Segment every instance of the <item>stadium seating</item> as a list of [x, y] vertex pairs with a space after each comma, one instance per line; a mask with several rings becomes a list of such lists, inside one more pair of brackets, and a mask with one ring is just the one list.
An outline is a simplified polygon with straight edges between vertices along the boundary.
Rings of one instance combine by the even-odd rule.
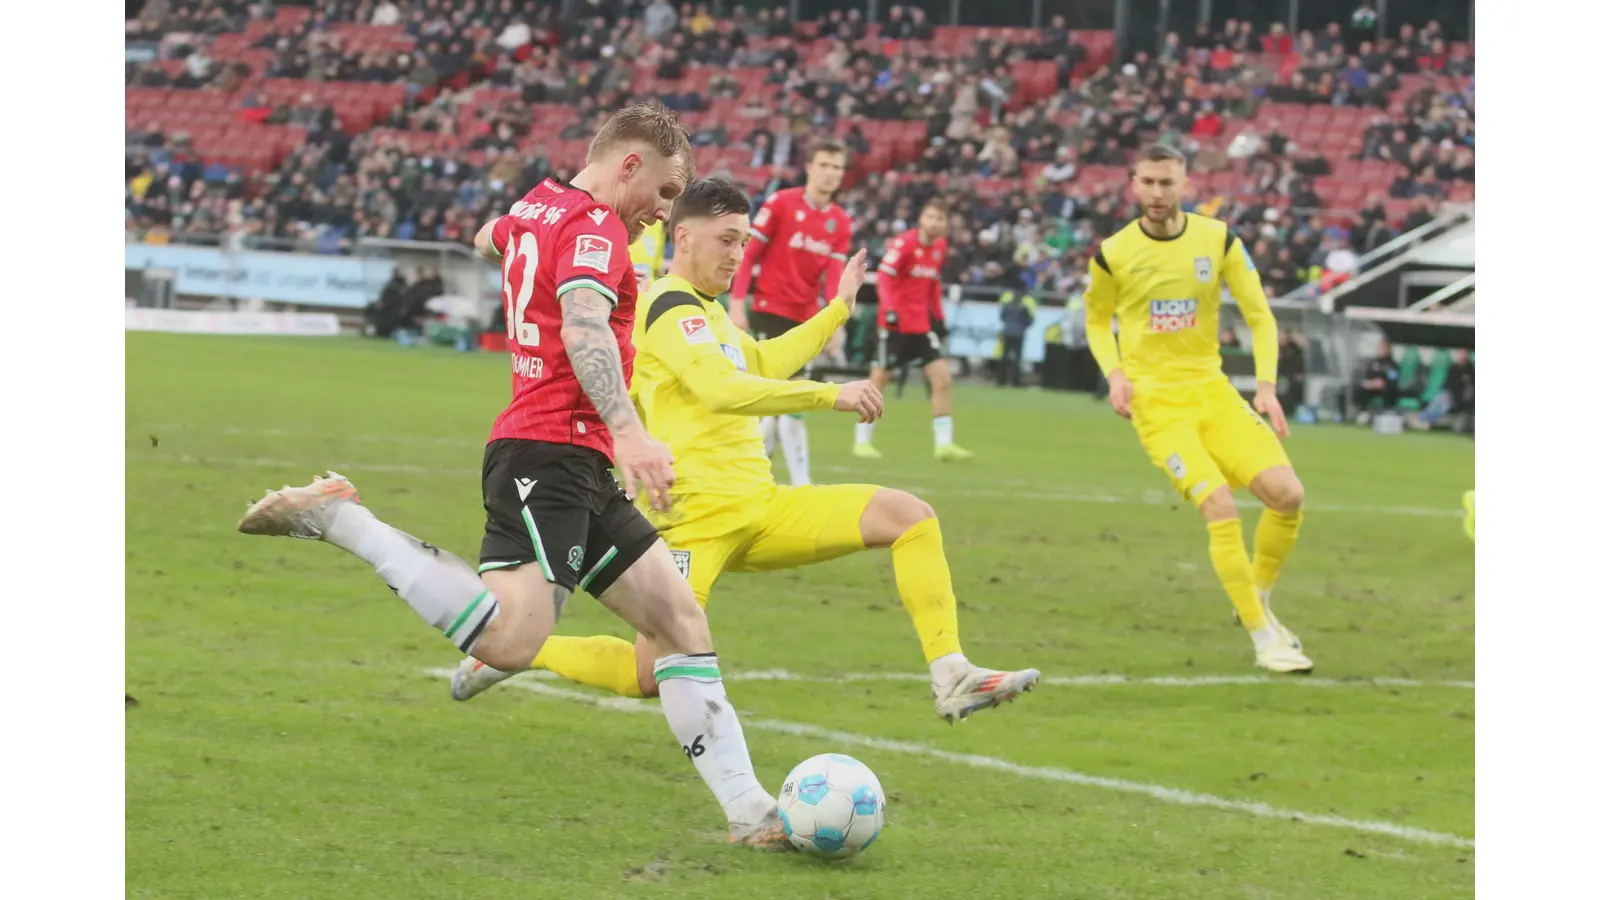
[[[192, 47], [211, 62], [204, 83], [185, 87], [186, 58], [130, 65], [125, 120], [130, 135], [186, 136], [188, 144], [168, 143], [180, 158], [236, 169], [245, 177], [247, 194], [257, 197], [299, 164], [295, 158], [311, 129], [284, 119], [283, 109], [329, 110], [358, 152], [374, 146], [394, 147], [411, 156], [445, 156], [467, 167], [487, 167], [495, 155], [484, 146], [497, 111], [511, 108], [533, 123], [515, 138], [516, 152], [542, 155], [554, 171], [571, 170], [580, 165], [587, 142], [560, 136], [582, 113], [570, 97], [532, 102], [504, 76], [547, 45], [502, 49], [492, 28], [480, 24], [419, 38], [418, 28], [348, 21], [353, 4], [325, 0], [316, 11], [304, 6], [276, 6], [268, 18], [234, 20], [240, 30], [216, 32]], [[1409, 197], [1387, 197], [1404, 165], [1388, 159], [1361, 158], [1374, 115], [1386, 112], [1397, 123], [1409, 118], [1408, 104], [1420, 91], [1436, 88], [1470, 97], [1470, 80], [1441, 74], [1401, 74], [1385, 108], [1262, 101], [1249, 117], [1225, 117], [1217, 135], [1188, 139], [1193, 150], [1210, 150], [1223, 164], [1194, 167], [1194, 200], [1218, 196], [1241, 203], [1258, 200], [1289, 213], [1288, 192], [1255, 196], [1260, 180], [1249, 159], [1226, 160], [1220, 154], [1248, 127], [1263, 135], [1275, 126], [1303, 153], [1325, 157], [1329, 173], [1313, 180], [1318, 209], [1292, 211], [1301, 219], [1320, 212], [1330, 221], [1352, 223], [1373, 194], [1382, 195], [1389, 225], [1399, 227], [1413, 211]], [[755, 192], [794, 174], [755, 165], [743, 137], [757, 127], [779, 129], [780, 107], [791, 100], [784, 85], [768, 83], [769, 67], [686, 65], [679, 78], [664, 78], [638, 60], [607, 65], [561, 57], [561, 71], [578, 80], [609, 74], [613, 84], [627, 78], [635, 96], [661, 96], [677, 107], [690, 133], [725, 131], [727, 142], [696, 149], [699, 170], [728, 174]], [[981, 103], [972, 121], [979, 141], [986, 128], [1028, 108], [1049, 115], [1052, 103], [1093, 77], [1115, 78], [1114, 37], [1110, 31], [1073, 31], [1069, 39], [1078, 57], [1065, 87], [1055, 60], [1015, 59], [1004, 69], [1012, 87], [1001, 111]], [[473, 51], [426, 84], [400, 77], [385, 82], [273, 76], [290, 55], [306, 53], [314, 42], [318, 59], [397, 58], [438, 49], [442, 40]], [[901, 60], [970, 63], [980, 42], [1011, 42], [1026, 51], [1041, 39], [1036, 29], [939, 26], [926, 41], [880, 39], [880, 26], [868, 25], [847, 47]], [[852, 184], [871, 184], [873, 175], [914, 173], [935, 136], [926, 119], [852, 119], [869, 148], [852, 162]], [[1191, 102], [1214, 100], [1235, 72], [1266, 72], [1267, 83], [1284, 84], [1312, 61], [1298, 54], [1246, 51], [1209, 54], [1190, 49], [1183, 56], [1181, 70]], [[970, 186], [977, 203], [997, 203], [1019, 190], [1036, 202], [1046, 161], [1024, 158], [1019, 178], [977, 173]], [[1102, 185], [1124, 200], [1125, 163], [1082, 164], [1067, 190], [1074, 199], [1094, 198]], [[817, 72], [840, 42], [818, 35], [819, 22], [796, 23], [794, 41], [802, 72]], [[751, 37], [742, 52], [755, 55], [778, 48], [781, 38]], [[1450, 200], [1471, 201], [1473, 184], [1459, 179], [1443, 188]], [[442, 103], [443, 120], [415, 128], [415, 112]], [[1456, 44], [1451, 57], [1470, 70], [1471, 46]], [[730, 79], [738, 96], [724, 96], [720, 84]], [[945, 190], [950, 175], [934, 172], [934, 180]], [[571, 52], [576, 45], [570, 35], [558, 48]]]

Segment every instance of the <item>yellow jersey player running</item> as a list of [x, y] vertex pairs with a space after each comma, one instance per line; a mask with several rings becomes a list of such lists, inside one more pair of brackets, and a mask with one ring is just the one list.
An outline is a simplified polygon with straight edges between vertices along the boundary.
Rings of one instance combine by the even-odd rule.
[[[1130, 419], [1153, 464], [1166, 471], [1176, 490], [1197, 507], [1208, 526], [1212, 564], [1255, 646], [1257, 665], [1275, 672], [1310, 673], [1314, 663], [1302, 653], [1299, 640], [1274, 617], [1268, 598], [1301, 528], [1303, 489], [1278, 439], [1290, 433], [1276, 393], [1278, 340], [1276, 326], [1254, 265], [1243, 244], [1222, 221], [1182, 211], [1180, 205], [1186, 186], [1186, 164], [1180, 152], [1154, 145], [1140, 153], [1133, 175], [1134, 192], [1144, 212], [1140, 219], [1105, 240], [1090, 264], [1090, 285], [1086, 295], [1088, 335], [1093, 354], [1109, 381], [1109, 399], [1118, 414]], [[1224, 281], [1252, 333], [1257, 383], [1254, 411], [1221, 372], [1218, 331]], [[1247, 487], [1266, 507], [1255, 533], [1253, 565], [1230, 486]]]
[[[873, 548], [890, 548], [898, 591], [921, 641], [930, 672], [937, 715], [951, 722], [1014, 698], [1037, 683], [1037, 669], [1008, 672], [978, 668], [963, 656], [958, 638], [956, 602], [938, 519], [929, 505], [909, 493], [870, 485], [780, 486], [775, 483], [757, 418], [763, 416], [838, 409], [870, 422], [882, 413], [882, 395], [869, 380], [841, 385], [789, 379], [819, 353], [836, 330], [848, 320], [865, 273], [865, 252], [856, 253], [841, 276], [837, 298], [821, 313], [778, 337], [758, 342], [735, 326], [714, 298], [729, 287], [751, 234], [748, 199], [738, 187], [722, 179], [696, 182], [676, 200], [671, 228], [676, 248], [670, 270], [641, 301], [635, 326], [636, 358], [631, 392], [647, 428], [672, 450], [676, 479], [670, 512], [657, 514], [641, 506], [662, 534], [702, 607], [722, 573], [792, 569]], [[547, 640], [533, 665], [576, 682], [635, 697], [656, 696], [658, 688], [650, 663], [656, 653], [642, 635], [632, 644], [616, 637], [557, 637]], [[510, 676], [470, 658], [463, 661], [451, 689], [461, 701]]]

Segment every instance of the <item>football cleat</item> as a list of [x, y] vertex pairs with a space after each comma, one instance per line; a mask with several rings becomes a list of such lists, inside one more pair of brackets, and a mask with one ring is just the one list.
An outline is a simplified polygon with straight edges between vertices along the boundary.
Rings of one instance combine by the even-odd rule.
[[334, 515], [342, 503], [360, 503], [359, 495], [351, 482], [337, 473], [329, 472], [324, 475], [315, 477], [310, 484], [299, 487], [284, 486], [281, 490], [269, 491], [262, 499], [251, 504], [238, 525], [238, 530], [246, 534], [289, 537], [311, 540], [322, 539]]
[[512, 677], [515, 673], [498, 670], [472, 657], [468, 657], [462, 660], [452, 678], [450, 692], [454, 700], [464, 702], [493, 686]]
[[967, 672], [950, 684], [933, 686], [935, 708], [938, 715], [951, 724], [965, 719], [973, 713], [1015, 700], [1022, 693], [1032, 690], [1040, 679], [1039, 671], [1031, 668], [1014, 672], [997, 671], [969, 665]]
[[1313, 671], [1314, 663], [1303, 653], [1296, 638], [1280, 625], [1274, 624], [1277, 639], [1258, 649], [1256, 655], [1256, 665], [1271, 672], [1287, 674], [1309, 674]]
[[730, 824], [728, 842], [754, 847], [758, 849], [779, 852], [799, 850], [789, 839], [778, 809], [775, 805], [758, 823], [741, 825]]
[[937, 460], [946, 462], [970, 460], [974, 457], [974, 453], [952, 443], [936, 447], [934, 455]]
[[855, 443], [852, 451], [854, 456], [865, 459], [882, 459], [882, 454], [871, 443]]

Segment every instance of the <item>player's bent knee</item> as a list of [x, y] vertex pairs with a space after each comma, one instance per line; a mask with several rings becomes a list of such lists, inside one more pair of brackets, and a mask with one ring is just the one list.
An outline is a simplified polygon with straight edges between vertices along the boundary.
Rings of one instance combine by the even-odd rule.
[[930, 504], [915, 495], [899, 490], [884, 488], [874, 494], [862, 516], [861, 527], [863, 542], [867, 547], [884, 547], [893, 545], [904, 533], [919, 523], [936, 517], [936, 512]]
[[1304, 501], [1304, 487], [1292, 469], [1280, 468], [1269, 470], [1259, 475], [1252, 485], [1252, 491], [1264, 505], [1282, 514], [1293, 514], [1302, 508]]
[[1218, 487], [1200, 503], [1199, 510], [1203, 518], [1208, 522], [1215, 522], [1238, 517], [1237, 507], [1231, 491], [1226, 487]]

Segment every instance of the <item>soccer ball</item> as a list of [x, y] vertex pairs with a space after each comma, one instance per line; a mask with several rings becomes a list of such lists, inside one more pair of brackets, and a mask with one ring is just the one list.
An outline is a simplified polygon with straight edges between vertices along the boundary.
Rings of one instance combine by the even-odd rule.
[[796, 766], [785, 779], [778, 800], [779, 810], [786, 834], [797, 848], [813, 856], [830, 859], [850, 858], [865, 850], [875, 841], [884, 825], [886, 800], [878, 779], [868, 767], [848, 755], [830, 753], [812, 757]]

